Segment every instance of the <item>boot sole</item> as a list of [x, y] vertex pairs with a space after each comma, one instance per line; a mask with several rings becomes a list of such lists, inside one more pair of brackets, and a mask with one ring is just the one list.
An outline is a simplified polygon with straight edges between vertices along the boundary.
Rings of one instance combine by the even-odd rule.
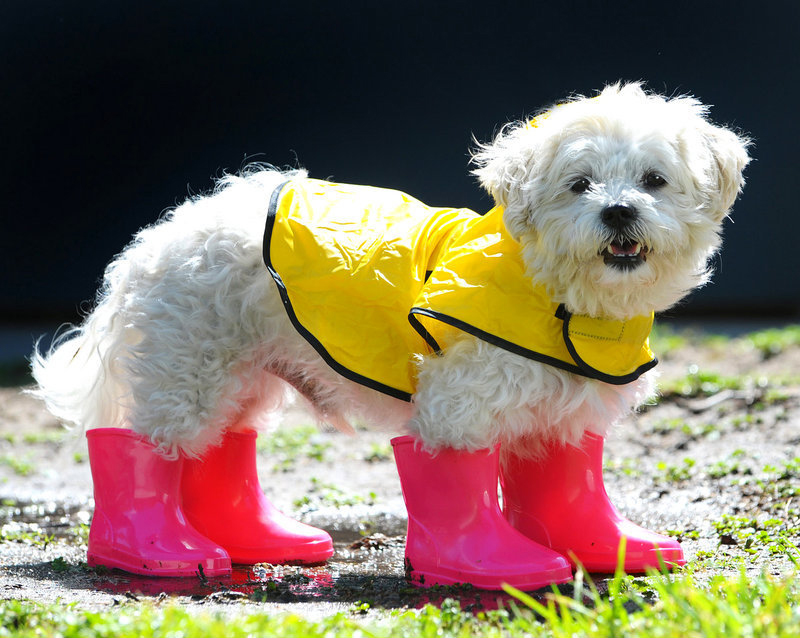
[[119, 569], [125, 572], [154, 577], [199, 577], [201, 574], [206, 577], [230, 576], [232, 572], [230, 560], [213, 560], [212, 565], [205, 565], [201, 562], [177, 561], [160, 561], [135, 557], [111, 557], [93, 552], [87, 554], [87, 564], [91, 567], [100, 566], [108, 568]]
[[515, 588], [524, 591], [534, 591], [548, 586], [566, 583], [573, 580], [572, 569], [564, 568], [542, 573], [506, 578], [502, 578], [498, 576], [490, 576], [484, 573], [470, 574], [461, 572], [457, 577], [441, 573], [414, 570], [409, 573], [408, 578], [412, 585], [416, 587], [425, 588], [437, 585], [459, 585], [468, 584], [477, 589], [492, 590], [502, 590], [504, 585], [510, 585]]

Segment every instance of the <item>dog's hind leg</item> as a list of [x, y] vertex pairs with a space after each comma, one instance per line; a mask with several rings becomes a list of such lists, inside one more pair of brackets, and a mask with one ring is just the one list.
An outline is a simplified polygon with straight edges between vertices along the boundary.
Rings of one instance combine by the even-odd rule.
[[99, 565], [151, 576], [175, 576], [190, 577], [200, 573], [210, 576], [230, 575], [231, 559], [223, 547], [204, 536], [187, 521], [181, 510], [181, 482], [184, 458], [168, 459], [156, 453], [154, 447], [146, 438], [122, 428], [95, 428], [87, 432], [89, 459], [94, 486], [95, 507], [88, 539], [87, 561], [90, 566]]
[[183, 508], [190, 523], [205, 536], [222, 546], [229, 554], [233, 563], [252, 564], [261, 562], [276, 563], [321, 563], [333, 555], [332, 539], [327, 532], [289, 518], [272, 505], [261, 489], [256, 468], [256, 432], [252, 430], [241, 431], [227, 431], [219, 445], [208, 449], [201, 458], [185, 461], [182, 483]]
[[[602, 465], [604, 441], [602, 437], [587, 432], [580, 445], [575, 446], [554, 442], [545, 447], [539, 458], [527, 458], [514, 454], [513, 450], [505, 450], [502, 466], [502, 479], [505, 516], [513, 526], [528, 537], [570, 558], [574, 564], [581, 564], [588, 572], [611, 573], [621, 566], [626, 573], [640, 573], [663, 566], [670, 567], [686, 564], [679, 542], [641, 527], [623, 517], [609, 499], [604, 486]], [[625, 542], [624, 555], [620, 555], [623, 538]]]

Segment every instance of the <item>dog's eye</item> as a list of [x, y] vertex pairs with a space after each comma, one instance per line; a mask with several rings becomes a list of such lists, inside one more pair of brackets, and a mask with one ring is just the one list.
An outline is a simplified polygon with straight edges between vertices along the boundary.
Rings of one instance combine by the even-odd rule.
[[659, 188], [665, 186], [667, 182], [665, 178], [661, 175], [655, 172], [650, 172], [646, 173], [643, 179], [643, 183], [646, 187], [651, 188]]
[[570, 188], [571, 192], [579, 194], [588, 191], [591, 187], [591, 183], [589, 179], [585, 177], [582, 177], [574, 182]]

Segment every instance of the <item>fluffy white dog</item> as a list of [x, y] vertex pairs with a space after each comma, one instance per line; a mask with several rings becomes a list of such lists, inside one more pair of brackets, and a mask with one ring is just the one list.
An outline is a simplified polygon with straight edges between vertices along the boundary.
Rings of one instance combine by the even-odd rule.
[[[497, 205], [485, 218], [449, 208], [445, 241], [430, 250], [410, 293], [394, 281], [388, 284], [402, 310], [401, 322], [414, 328], [401, 339], [385, 327], [386, 339], [406, 349], [403, 380], [369, 379], [373, 360], [356, 369], [335, 354], [337, 348], [357, 359], [349, 343], [373, 339], [348, 318], [351, 334], [330, 345], [323, 324], [357, 302], [344, 301], [344, 289], [324, 290], [328, 271], [364, 271], [364, 255], [389, 239], [375, 240], [355, 258], [337, 256], [337, 266], [322, 265], [316, 283], [296, 292], [292, 287], [313, 251], [303, 248], [315, 229], [369, 225], [362, 202], [373, 190], [310, 181], [303, 173], [256, 168], [222, 179], [213, 194], [191, 199], [139, 234], [109, 266], [94, 311], [45, 357], [34, 355], [33, 368], [39, 395], [58, 418], [85, 428], [128, 428], [158, 448], [163, 459], [205, 459], [209, 451], [223, 446], [227, 433], [262, 427], [293, 394], [303, 396], [320, 420], [347, 431], [353, 421], [407, 433], [424, 445], [412, 451], [440, 463], [449, 451], [467, 456], [499, 446], [506, 458], [541, 460], [555, 447], [586, 445], [587, 436], [604, 437], [611, 425], [654, 393], [654, 359], [645, 342], [653, 313], [667, 309], [709, 278], [709, 259], [719, 247], [722, 224], [742, 186], [748, 141], [707, 121], [706, 108], [691, 97], [666, 98], [645, 92], [638, 83], [609, 86], [593, 98], [577, 98], [550, 108], [531, 121], [512, 124], [474, 154], [475, 174]], [[536, 331], [537, 313], [514, 299], [460, 297], [466, 316], [439, 309], [427, 286], [467, 280], [473, 290], [491, 287], [476, 274], [489, 260], [506, 259], [512, 249], [522, 278], [553, 312], [563, 355], [519, 340], [515, 332]], [[453, 582], [460, 579], [491, 587], [496, 585], [459, 564], [456, 575], [416, 567], [437, 551], [429, 545], [408, 555], [418, 582]], [[337, 193], [336, 215], [350, 203], [350, 218], [297, 221], [330, 191]], [[412, 208], [414, 241], [430, 242], [428, 218], [440, 213], [402, 195], [400, 205]], [[508, 335], [478, 324], [486, 314], [518, 314]], [[278, 232], [291, 233], [283, 243], [302, 253], [290, 267], [278, 263]], [[445, 254], [444, 245], [462, 250], [469, 274], [461, 273]], [[563, 554], [577, 550], [543, 534], [536, 539]], [[516, 582], [502, 559], [490, 567], [508, 582]], [[427, 492], [438, 489], [431, 468], [406, 470], [428, 476]], [[628, 350], [607, 370], [603, 366], [620, 343]], [[405, 233], [406, 224], [387, 214], [386, 226]], [[318, 307], [305, 310], [315, 285], [320, 289]], [[411, 518], [415, 518], [407, 481], [399, 467]], [[374, 271], [387, 264], [384, 254], [368, 262]], [[353, 286], [369, 297], [372, 286], [358, 279]], [[597, 340], [600, 350], [577, 343], [583, 337]], [[490, 234], [500, 243], [474, 248]], [[459, 245], [459, 233], [473, 233]], [[481, 231], [489, 218], [499, 222]], [[385, 362], [389, 351], [374, 355]]]

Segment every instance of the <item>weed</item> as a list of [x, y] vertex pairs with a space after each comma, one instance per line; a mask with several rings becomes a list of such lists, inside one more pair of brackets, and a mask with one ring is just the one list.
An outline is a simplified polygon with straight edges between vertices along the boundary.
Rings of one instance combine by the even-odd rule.
[[[357, 602], [347, 611], [311, 621], [289, 613], [277, 614], [271, 611], [231, 613], [199, 613], [176, 604], [121, 606], [109, 614], [62, 605], [45, 605], [12, 599], [0, 601], [0, 624], [3, 634], [15, 638], [39, 636], [79, 636], [83, 638], [136, 638], [140, 636], [181, 636], [185, 638], [219, 635], [234, 638], [261, 636], [308, 638], [335, 636], [342, 638], [371, 637], [426, 638], [565, 638], [578, 636], [644, 638], [759, 636], [795, 638], [800, 624], [800, 585], [791, 577], [777, 579], [763, 573], [751, 577], [743, 571], [736, 577], [715, 576], [705, 585], [688, 575], [680, 579], [652, 572], [647, 578], [633, 578], [619, 575], [609, 582], [607, 595], [579, 572], [568, 596], [555, 587], [550, 594], [535, 597], [509, 587], [505, 591], [513, 597], [504, 610], [469, 613], [457, 600], [444, 599], [439, 608], [429, 604], [418, 610], [395, 610], [376, 617], [373, 603]], [[270, 592], [265, 592], [259, 600], [270, 601]]]
[[800, 325], [793, 325], [784, 328], [768, 329], [752, 333], [745, 338], [745, 342], [752, 346], [761, 353], [762, 357], [769, 358], [780, 354], [788, 348], [800, 346]]
[[695, 530], [665, 530], [665, 534], [670, 537], [674, 537], [680, 541], [687, 540], [697, 540], [701, 537], [699, 531]]
[[668, 434], [678, 430], [682, 430], [685, 424], [685, 419], [678, 417], [674, 418], [660, 419], [654, 422], [652, 426], [652, 432], [655, 434]]
[[390, 460], [392, 456], [391, 444], [385, 444], [373, 443], [370, 447], [369, 451], [364, 455], [364, 460], [368, 462], [380, 462]]
[[696, 461], [691, 458], [684, 458], [681, 465], [672, 465], [662, 461], [657, 464], [657, 470], [661, 473], [661, 477], [656, 477], [656, 479], [670, 483], [676, 483], [686, 481], [691, 477], [691, 470], [696, 465]]
[[44, 532], [35, 525], [25, 525], [17, 523], [10, 523], [0, 528], [0, 542], [16, 542], [31, 545], [36, 547], [45, 548], [53, 542], [54, 537]]
[[57, 557], [51, 561], [51, 568], [57, 573], [61, 573], [66, 571], [69, 569], [69, 565], [66, 560], [62, 557]]
[[795, 457], [794, 459], [784, 462], [782, 467], [778, 467], [769, 465], [764, 467], [763, 470], [766, 475], [763, 479], [758, 480], [756, 484], [761, 490], [764, 495], [780, 499], [789, 499], [795, 497], [800, 496], [800, 457]]
[[27, 444], [50, 444], [63, 442], [67, 435], [66, 430], [46, 430], [46, 431], [26, 433], [22, 438], [23, 442]]
[[277, 459], [277, 463], [274, 467], [275, 471], [288, 471], [293, 468], [300, 458], [308, 458], [318, 461], [324, 460], [325, 453], [332, 446], [328, 443], [323, 441], [319, 430], [311, 424], [292, 428], [281, 428], [267, 436], [258, 438], [258, 449]]
[[691, 423], [682, 418], [679, 417], [675, 418], [661, 419], [652, 424], [652, 430], [654, 434], [661, 434], [663, 435], [678, 431], [692, 439], [696, 439], [706, 437], [719, 436], [720, 432], [720, 428], [718, 424], [709, 422]]
[[634, 478], [638, 477], [642, 475], [642, 471], [640, 468], [641, 461], [639, 459], [627, 458], [617, 460], [606, 458], [603, 463], [604, 472], [615, 473]]
[[721, 520], [712, 522], [721, 544], [734, 545], [751, 555], [756, 554], [763, 550], [773, 555], [781, 555], [795, 557], [799, 556], [796, 544], [800, 535], [800, 529], [790, 527], [784, 520], [773, 518], [760, 521], [754, 517], [723, 515]]
[[[640, 590], [624, 586], [629, 582], [618, 577], [610, 582], [608, 598], [599, 595], [592, 586], [589, 605], [583, 600], [584, 589], [576, 586], [574, 596], [566, 596], [556, 592], [542, 602], [515, 590], [509, 590], [523, 604], [535, 612], [536, 617], [524, 616], [516, 618], [512, 626], [525, 626], [530, 635], [563, 638], [570, 636], [596, 636], [605, 638], [612, 636], [677, 638], [687, 636], [702, 636], [706, 638], [717, 638], [733, 636], [772, 636], [780, 638], [795, 636], [800, 613], [794, 601], [798, 598], [798, 587], [792, 579], [777, 581], [763, 573], [754, 581], [743, 570], [738, 578], [714, 577], [706, 588], [698, 586], [691, 578], [674, 579], [664, 575], [650, 575], [644, 596]], [[544, 627], [536, 622], [538, 617], [545, 621]]]
[[350, 614], [355, 615], [365, 615], [370, 611], [371, 605], [369, 602], [357, 601], [352, 604], [349, 610], [348, 610]]
[[771, 405], [783, 403], [789, 400], [793, 396], [785, 388], [768, 388], [764, 394], [761, 400], [765, 405]]
[[293, 502], [295, 507], [306, 511], [328, 506], [337, 508], [361, 504], [374, 504], [378, 498], [374, 491], [365, 496], [349, 493], [339, 487], [329, 483], [324, 483], [312, 476], [309, 493]]
[[731, 424], [734, 428], [739, 430], [746, 429], [754, 425], [759, 425], [763, 423], [763, 418], [755, 414], [749, 413], [743, 415], [739, 415], [731, 419]]
[[34, 465], [30, 462], [30, 455], [22, 458], [14, 454], [7, 454], [0, 457], [0, 465], [5, 465], [12, 469], [15, 474], [25, 477], [30, 475], [35, 469]]
[[88, 545], [88, 540], [90, 528], [89, 524], [81, 522], [76, 525], [70, 528], [70, 533], [77, 542], [82, 545]]
[[654, 352], [657, 352], [659, 357], [663, 359], [669, 358], [671, 354], [686, 347], [691, 342], [686, 331], [677, 332], [670, 326], [662, 324], [655, 324], [650, 336], [650, 344]]
[[746, 454], [745, 450], [738, 449], [733, 452], [728, 460], [719, 461], [710, 466], [705, 469], [705, 474], [712, 479], [720, 479], [732, 475], [749, 475], [753, 473], [750, 468], [742, 466], [739, 461]]
[[756, 383], [749, 376], [725, 376], [715, 372], [701, 370], [695, 365], [691, 365], [685, 376], [662, 383], [661, 390], [662, 397], [667, 398], [678, 396], [686, 398], [709, 397], [723, 390], [742, 390]]

